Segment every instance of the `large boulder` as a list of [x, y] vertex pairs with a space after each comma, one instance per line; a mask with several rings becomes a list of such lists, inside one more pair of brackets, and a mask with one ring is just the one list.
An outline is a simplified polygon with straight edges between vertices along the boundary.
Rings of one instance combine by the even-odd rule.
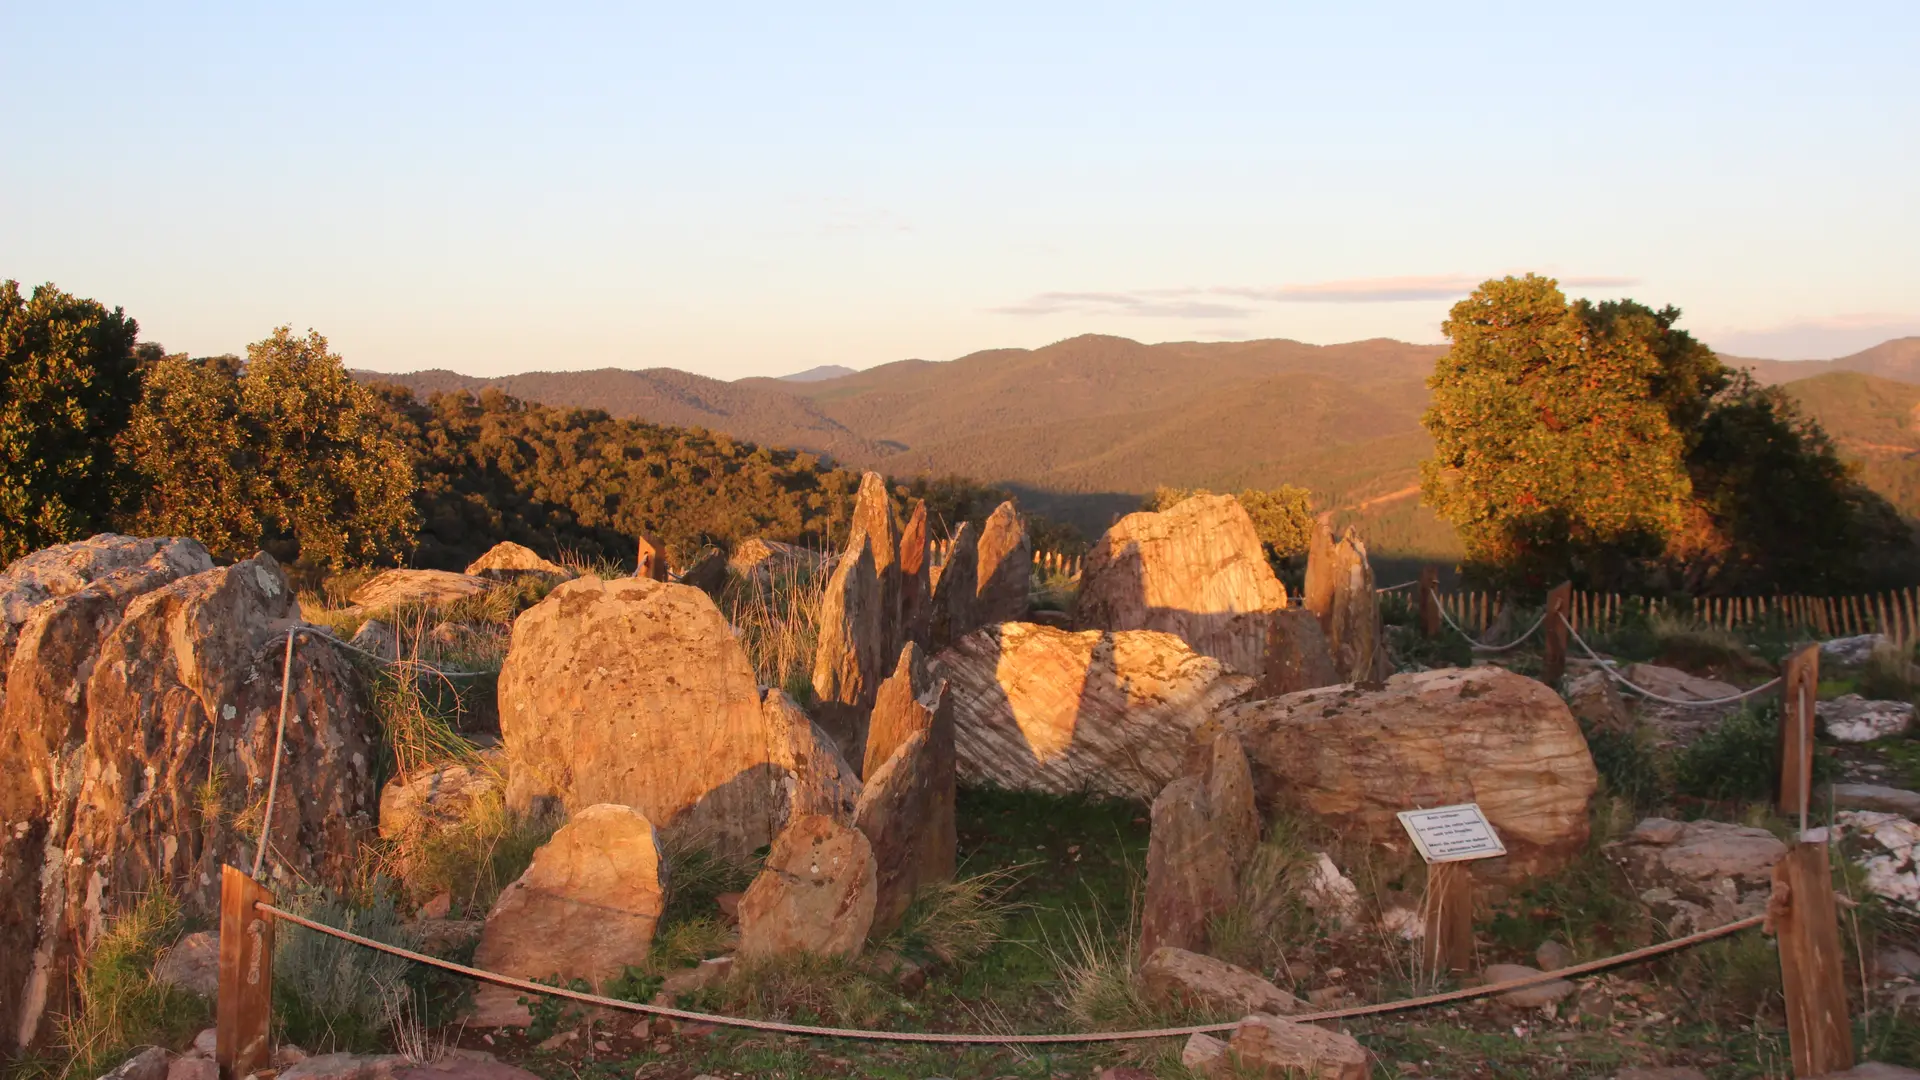
[[840, 956], [857, 956], [870, 934], [876, 901], [876, 868], [871, 846], [861, 831], [819, 814], [796, 817], [774, 842], [764, 866], [739, 901], [739, 956], [750, 959], [801, 952]]
[[[666, 871], [657, 834], [648, 819], [625, 805], [603, 804], [582, 808], [536, 852], [527, 870], [503, 892], [488, 915], [474, 957], [474, 966], [522, 978], [584, 980], [596, 988], [647, 958], [665, 901]], [[531, 1021], [526, 1007], [516, 1002], [522, 993], [492, 984], [481, 984], [475, 995], [475, 1022], [483, 1026], [525, 1025]]]
[[1113, 631], [1147, 629], [1174, 634], [1201, 654], [1218, 659], [1241, 673], [1259, 676], [1263, 672], [1268, 644], [1268, 614], [1286, 608], [1286, 592], [1268, 563], [1250, 517], [1233, 496], [1211, 495], [1191, 497], [1164, 511], [1132, 513], [1114, 524], [1087, 555], [1075, 610], [1077, 627]]
[[1169, 783], [1155, 799], [1150, 812], [1150, 837], [1146, 860], [1146, 885], [1141, 917], [1140, 951], [1150, 956], [1163, 946], [1202, 952], [1207, 946], [1209, 921], [1227, 912], [1237, 899], [1241, 873], [1259, 841], [1259, 822], [1248, 761], [1236, 738], [1219, 733], [1199, 752], [1195, 770]]
[[981, 626], [1024, 619], [1029, 608], [1032, 565], [1031, 543], [1024, 523], [1010, 500], [999, 505], [984, 523], [977, 546], [976, 587], [973, 616]]
[[[23, 934], [8, 927], [8, 940], [31, 944], [31, 970], [21, 985], [15, 1033], [30, 1039], [60, 1002], [72, 947], [88, 950], [113, 916], [156, 888], [174, 894], [194, 918], [217, 912], [221, 864], [250, 862], [256, 838], [235, 827], [242, 810], [263, 803], [273, 765], [287, 636], [299, 620], [291, 585], [271, 558], [261, 555], [229, 567], [174, 577], [205, 555], [188, 553], [144, 582], [176, 578], [133, 598], [112, 618], [115, 599], [89, 617], [90, 632], [100, 634], [95, 655], [75, 667], [77, 652], [54, 646], [53, 637], [23, 634], [8, 674], [10, 727], [20, 730], [60, 712], [69, 745], [78, 721], [85, 735], [49, 773], [36, 923]], [[302, 634], [295, 651], [268, 864], [275, 880], [343, 884], [353, 876], [374, 812], [372, 721], [361, 676], [323, 635]], [[92, 603], [84, 590], [66, 599]], [[58, 620], [50, 607], [45, 628]]]
[[1219, 712], [1218, 722], [1245, 744], [1263, 802], [1292, 804], [1378, 843], [1402, 848], [1407, 842], [1398, 811], [1477, 801], [1504, 842], [1509, 856], [1475, 863], [1475, 872], [1493, 877], [1550, 871], [1566, 864], [1584, 848], [1588, 837], [1588, 809], [1599, 779], [1585, 740], [1562, 699], [1540, 682], [1496, 667], [1399, 674], [1374, 691], [1345, 686], [1323, 688], [1230, 707]]
[[350, 594], [353, 604], [370, 612], [409, 606], [439, 607], [461, 599], [482, 594], [495, 585], [486, 577], [437, 570], [395, 569], [380, 573]]
[[544, 558], [526, 546], [510, 541], [504, 541], [497, 544], [468, 566], [464, 572], [466, 576], [510, 579], [527, 573], [567, 577], [569, 570]]
[[964, 782], [1059, 794], [1090, 792], [1150, 800], [1181, 770], [1190, 735], [1218, 708], [1251, 690], [1254, 679], [1228, 671], [1220, 661], [1197, 653], [1172, 634], [1150, 631], [1070, 632], [1024, 623], [1007, 623], [981, 629], [934, 658], [935, 675], [951, 684], [960, 780]]
[[1304, 605], [1319, 620], [1330, 650], [1335, 671], [1341, 681], [1365, 682], [1382, 680], [1392, 673], [1373, 575], [1364, 543], [1350, 527], [1336, 544], [1326, 522], [1317, 523], [1310, 545], [1304, 585]]
[[633, 807], [673, 842], [701, 845], [722, 853], [743, 854], [770, 843], [799, 802], [837, 787], [849, 771], [829, 742], [790, 710], [783, 696], [761, 696], [747, 656], [709, 596], [690, 586], [639, 578], [605, 581], [591, 576], [564, 583], [517, 619], [499, 682], [500, 721], [510, 780], [505, 797], [510, 808], [523, 812], [554, 802], [571, 812], [605, 802]]
[[1788, 850], [1784, 843], [1764, 829], [1707, 820], [1682, 822], [1651, 817], [1639, 823], [1632, 835], [1608, 846], [1608, 856], [1621, 866], [1644, 903], [1677, 934], [1708, 928], [1764, 911], [1771, 891], [1771, 868]]
[[970, 522], [962, 522], [953, 535], [946, 558], [933, 581], [932, 608], [930, 630], [934, 649], [943, 649], [971, 633], [981, 625], [976, 613], [979, 561], [979, 538]]

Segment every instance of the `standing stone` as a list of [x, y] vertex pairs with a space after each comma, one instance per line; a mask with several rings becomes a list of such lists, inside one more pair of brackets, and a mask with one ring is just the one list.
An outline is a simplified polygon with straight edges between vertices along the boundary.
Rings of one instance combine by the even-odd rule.
[[[655, 829], [645, 817], [625, 805], [601, 804], [583, 808], [535, 853], [530, 867], [504, 891], [487, 917], [473, 961], [480, 968], [528, 979], [584, 979], [596, 989], [649, 956], [656, 926], [664, 909], [665, 867]], [[516, 1003], [522, 992], [483, 983], [475, 994], [475, 1022], [482, 1026], [524, 1025], [530, 1022], [526, 1007]]]
[[932, 590], [930, 570], [930, 553], [925, 502], [917, 499], [900, 537], [899, 550], [900, 590], [900, 646], [910, 642], [924, 649], [931, 648]]
[[1403, 809], [1477, 802], [1504, 842], [1508, 857], [1474, 863], [1475, 875], [1489, 878], [1556, 871], [1585, 849], [1589, 833], [1589, 807], [1599, 780], [1585, 740], [1562, 699], [1541, 682], [1494, 667], [1396, 674], [1377, 691], [1339, 685], [1230, 706], [1215, 714], [1223, 729], [1239, 734], [1251, 762], [1259, 796], [1269, 806], [1284, 799], [1356, 838], [1404, 849], [1408, 842], [1396, 814]]
[[499, 683], [500, 721], [508, 767], [507, 805], [522, 813], [555, 803], [572, 812], [603, 802], [633, 807], [670, 842], [704, 846], [720, 854], [743, 854], [769, 843], [790, 815], [796, 794], [818, 789], [846, 768], [822, 747], [806, 752], [813, 729], [790, 721], [777, 700], [770, 710], [759, 691], [748, 657], [710, 597], [691, 586], [636, 577], [611, 581], [588, 577], [564, 583], [517, 619]]
[[886, 621], [883, 610], [884, 599], [871, 544], [867, 536], [857, 532], [847, 553], [842, 557], [822, 595], [812, 681], [817, 713], [824, 726], [851, 761], [863, 757], [867, 723], [888, 654], [883, 651]]
[[786, 793], [783, 801], [788, 819], [807, 814], [823, 814], [843, 823], [850, 822], [861, 791], [861, 782], [832, 740], [784, 691], [769, 688], [762, 699], [762, 711], [771, 761], [785, 772], [779, 779]]
[[880, 637], [877, 644], [882, 657], [892, 657], [900, 647], [900, 617], [902, 589], [899, 550], [899, 534], [884, 479], [876, 472], [863, 473], [852, 516], [847, 551], [850, 557], [864, 536], [871, 553], [879, 594]]
[[1154, 629], [1177, 635], [1199, 653], [1219, 659], [1237, 671], [1257, 677], [1263, 673], [1267, 653], [1269, 613], [1286, 609], [1286, 591], [1271, 569], [1250, 517], [1232, 495], [1191, 497], [1164, 511], [1128, 514], [1106, 532], [1086, 559], [1074, 616], [1081, 629]]
[[657, 538], [649, 534], [642, 533], [637, 540], [635, 577], [659, 581], [668, 581], [668, 561], [666, 548]]
[[1306, 609], [1288, 609], [1271, 613], [1268, 629], [1268, 648], [1259, 690], [1259, 697], [1271, 697], [1340, 683], [1325, 635], [1317, 618]]
[[933, 677], [927, 658], [917, 645], [909, 643], [900, 650], [893, 672], [879, 687], [870, 721], [861, 777], [870, 777], [911, 735], [931, 728], [931, 713], [921, 702], [933, 688]]
[[1236, 737], [1221, 733], [1204, 748], [1201, 768], [1168, 784], [1153, 803], [1146, 865], [1147, 879], [1141, 931], [1141, 952], [1149, 956], [1163, 946], [1202, 952], [1206, 948], [1208, 920], [1229, 910], [1237, 899], [1240, 872], [1258, 844], [1258, 824], [1250, 768]]
[[1393, 672], [1391, 657], [1387, 654], [1384, 626], [1365, 544], [1350, 527], [1340, 541], [1333, 544], [1324, 522], [1318, 523], [1310, 546], [1305, 605], [1320, 621], [1340, 682], [1380, 682]]
[[948, 554], [933, 588], [932, 636], [935, 650], [942, 649], [966, 636], [982, 624], [976, 615], [976, 596], [978, 589], [978, 537], [970, 522], [963, 522], [955, 532]]
[[819, 815], [798, 816], [775, 840], [766, 863], [739, 901], [739, 956], [747, 959], [802, 952], [833, 956], [858, 956], [871, 930], [876, 900], [876, 868], [871, 846], [861, 831]]
[[955, 786], [951, 712], [944, 683], [931, 692], [931, 697], [910, 702], [916, 720], [900, 728], [915, 727], [868, 776], [855, 812], [855, 823], [871, 844], [876, 866], [876, 902], [871, 934], [881, 938], [896, 928], [921, 886], [952, 879], [956, 866]]
[[999, 505], [985, 522], [978, 544], [974, 617], [981, 626], [1024, 620], [1029, 606], [1032, 568], [1031, 544], [1024, 523], [1010, 500]]
[[1232, 673], [1218, 660], [1199, 655], [1174, 635], [1152, 631], [1068, 632], [1026, 623], [1005, 623], [978, 630], [934, 658], [934, 675], [951, 683], [960, 777], [972, 784], [1064, 795], [1089, 792], [1149, 801], [1181, 771], [1191, 736], [1214, 712], [1253, 689], [1253, 678]]

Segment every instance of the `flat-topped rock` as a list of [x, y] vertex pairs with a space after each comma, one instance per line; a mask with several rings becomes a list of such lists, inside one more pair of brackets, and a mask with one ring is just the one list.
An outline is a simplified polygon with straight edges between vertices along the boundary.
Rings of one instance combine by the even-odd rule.
[[1608, 856], [1621, 865], [1643, 901], [1671, 925], [1675, 933], [1704, 929], [1764, 911], [1771, 888], [1771, 868], [1786, 851], [1786, 845], [1764, 829], [1706, 820], [1683, 822], [1651, 817], [1641, 822], [1630, 836], [1607, 846]]
[[1870, 811], [1897, 814], [1920, 822], [1920, 793], [1886, 786], [1860, 783], [1838, 783], [1831, 786], [1831, 796], [1836, 809]]
[[1846, 694], [1831, 700], [1816, 702], [1816, 716], [1827, 737], [1837, 742], [1862, 743], [1906, 733], [1912, 725], [1915, 708], [1911, 702], [1867, 699], [1858, 694]]
[[1141, 965], [1140, 975], [1144, 989], [1151, 999], [1165, 1004], [1240, 1014], [1260, 1013], [1284, 1016], [1304, 1009], [1302, 1001], [1252, 972], [1213, 957], [1170, 946], [1157, 947]]
[[406, 606], [439, 607], [467, 597], [481, 595], [496, 584], [484, 577], [437, 570], [395, 569], [383, 572], [362, 585], [350, 595], [353, 604], [368, 611], [383, 611]]
[[1644, 663], [1635, 663], [1627, 666], [1621, 673], [1631, 684], [1662, 696], [1685, 701], [1712, 701], [1733, 697], [1741, 692], [1739, 688], [1723, 681], [1693, 675], [1677, 669]]

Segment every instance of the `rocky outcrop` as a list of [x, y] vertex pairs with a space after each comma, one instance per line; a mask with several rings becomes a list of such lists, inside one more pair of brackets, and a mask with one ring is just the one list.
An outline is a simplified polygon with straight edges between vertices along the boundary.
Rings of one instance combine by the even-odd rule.
[[569, 572], [566, 568], [543, 558], [526, 546], [508, 540], [497, 544], [468, 566], [464, 572], [467, 576], [511, 579], [521, 574], [530, 573], [567, 577]]
[[1022, 623], [1006, 623], [976, 631], [934, 658], [935, 676], [951, 683], [960, 778], [963, 782], [1059, 794], [1091, 792], [1150, 800], [1181, 770], [1189, 737], [1216, 709], [1251, 690], [1253, 678], [1231, 673], [1217, 659], [1199, 655], [1173, 635], [1154, 631], [1068, 632]]
[[1318, 618], [1326, 638], [1336, 673], [1341, 681], [1364, 682], [1384, 680], [1394, 667], [1388, 654], [1375, 584], [1365, 544], [1351, 528], [1336, 544], [1325, 522], [1317, 522], [1310, 546], [1305, 585], [1305, 607]]
[[1905, 733], [1912, 725], [1915, 709], [1911, 702], [1870, 700], [1856, 694], [1846, 694], [1831, 700], [1816, 702], [1816, 715], [1827, 737], [1839, 742], [1862, 743]]
[[942, 565], [933, 586], [931, 629], [934, 649], [943, 649], [977, 629], [981, 624], [976, 615], [976, 595], [978, 588], [978, 536], [970, 522], [962, 522], [954, 533], [946, 560]]
[[[474, 958], [474, 966], [522, 978], [541, 979], [558, 975], [563, 983], [581, 978], [596, 988], [647, 958], [665, 901], [665, 869], [656, 832], [648, 820], [625, 805], [601, 804], [581, 809], [536, 852], [528, 869], [503, 892], [487, 918]], [[483, 983], [475, 994], [475, 1022], [483, 1026], [525, 1025], [530, 1021], [526, 1007], [518, 1004], [519, 991]]]
[[1301, 1011], [1305, 1005], [1297, 998], [1254, 973], [1213, 957], [1164, 945], [1147, 956], [1140, 969], [1142, 987], [1149, 999], [1166, 1006], [1228, 1013], [1286, 1015]]
[[932, 641], [932, 592], [931, 559], [926, 507], [924, 501], [916, 500], [901, 534], [899, 544], [900, 595], [899, 616], [899, 645], [913, 643], [924, 649], [930, 648]]
[[997, 507], [984, 523], [977, 546], [976, 589], [973, 611], [976, 626], [984, 626], [1024, 619], [1029, 605], [1032, 565], [1031, 543], [1024, 522], [1009, 500]]
[[1087, 556], [1074, 615], [1079, 628], [1116, 631], [1146, 629], [1174, 634], [1199, 653], [1220, 660], [1237, 671], [1257, 677], [1263, 673], [1268, 645], [1268, 614], [1286, 608], [1286, 593], [1267, 561], [1251, 519], [1233, 496], [1191, 497], [1164, 511], [1129, 514], [1109, 529]]
[[1629, 837], [1608, 846], [1608, 856], [1620, 865], [1649, 908], [1677, 934], [1704, 929], [1764, 911], [1771, 889], [1771, 868], [1787, 851], [1786, 845], [1764, 829], [1706, 820], [1683, 822], [1651, 817], [1641, 822]]
[[438, 607], [460, 599], [481, 594], [493, 587], [495, 583], [484, 577], [434, 570], [396, 569], [381, 573], [351, 593], [352, 604], [369, 611], [380, 611], [409, 606]]
[[871, 545], [866, 535], [858, 535], [835, 569], [822, 596], [812, 680], [816, 703], [816, 715], [850, 759], [863, 756], [867, 722], [888, 656], [884, 651], [886, 623], [883, 591]]
[[1196, 770], [1169, 783], [1154, 801], [1150, 813], [1150, 837], [1146, 860], [1146, 885], [1141, 917], [1140, 950], [1150, 956], [1163, 946], [1204, 952], [1210, 920], [1228, 911], [1237, 899], [1240, 874], [1259, 841], [1259, 822], [1248, 761], [1235, 736], [1219, 733], [1199, 752]]
[[750, 959], [801, 952], [838, 956], [857, 956], [870, 933], [876, 900], [876, 869], [871, 845], [861, 831], [819, 815], [798, 816], [775, 840], [764, 866], [740, 900], [738, 910], [740, 929], [739, 956]]
[[[854, 816], [854, 823], [869, 840], [876, 865], [876, 899], [871, 934], [881, 938], [897, 926], [921, 886], [952, 879], [956, 869], [955, 756], [952, 711], [944, 682], [913, 697], [913, 665], [918, 659], [916, 646], [903, 649], [901, 667], [883, 688], [875, 712], [876, 734], [885, 731], [885, 743], [870, 741], [869, 771]], [[875, 751], [886, 750], [886, 757], [874, 765]]]
[[606, 581], [589, 577], [564, 583], [517, 619], [499, 685], [500, 721], [508, 767], [507, 805], [524, 812], [550, 801], [572, 811], [603, 802], [629, 806], [641, 813], [672, 842], [684, 842], [740, 855], [771, 842], [798, 802], [839, 787], [848, 769], [783, 698], [759, 693], [747, 656], [709, 596], [689, 586], [640, 578]]
[[[8, 837], [36, 849], [9, 865], [4, 934], [10, 943], [6, 993], [15, 1035], [31, 1040], [64, 1004], [64, 974], [116, 913], [154, 888], [172, 892], [194, 917], [217, 911], [219, 866], [252, 855], [252, 838], [237, 834], [232, 821], [243, 808], [263, 801], [272, 765], [287, 631], [299, 620], [292, 589], [272, 558], [262, 555], [222, 569], [204, 570], [205, 552], [175, 542], [138, 567], [127, 567], [39, 608], [22, 626], [7, 674], [6, 737], [23, 749], [28, 785], [4, 781]], [[334, 647], [306, 636], [294, 656], [285, 746], [271, 839], [274, 877], [338, 884], [348, 879], [373, 815], [371, 722], [360, 677]], [[38, 895], [22, 904], [25, 887]]]
[[1289, 609], [1269, 613], [1267, 652], [1259, 688], [1259, 697], [1271, 697], [1337, 684], [1343, 681], [1336, 672], [1327, 639], [1319, 621], [1313, 613], [1304, 609]]
[[1505, 843], [1509, 856], [1475, 863], [1475, 873], [1492, 877], [1547, 872], [1564, 865], [1584, 848], [1588, 835], [1588, 807], [1597, 787], [1597, 773], [1581, 732], [1561, 698], [1538, 681], [1497, 668], [1439, 670], [1395, 675], [1378, 691], [1333, 686], [1229, 707], [1217, 716], [1221, 726], [1242, 738], [1264, 803], [1287, 802], [1376, 842], [1403, 849], [1408, 840], [1395, 814], [1408, 809], [1477, 801]]

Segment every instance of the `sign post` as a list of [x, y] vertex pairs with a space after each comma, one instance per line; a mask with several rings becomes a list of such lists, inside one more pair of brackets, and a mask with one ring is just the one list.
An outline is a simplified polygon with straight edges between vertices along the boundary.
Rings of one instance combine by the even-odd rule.
[[274, 903], [274, 895], [236, 867], [228, 865], [222, 869], [219, 951], [219, 988], [216, 1000], [216, 1060], [222, 1080], [240, 1080], [268, 1063], [273, 969], [273, 919], [255, 909], [256, 903]]
[[1820, 646], [1811, 643], [1790, 655], [1786, 660], [1782, 677], [1782, 708], [1778, 743], [1780, 748], [1779, 810], [1790, 818], [1797, 815], [1802, 832], [1807, 828], [1807, 813], [1811, 792], [1811, 769], [1814, 750], [1813, 725], [1818, 688]]
[[1472, 916], [1473, 904], [1472, 877], [1464, 862], [1506, 855], [1506, 849], [1476, 803], [1399, 812], [1398, 817], [1430, 869], [1423, 905], [1425, 932], [1423, 956], [1429, 972], [1470, 970], [1473, 950]]
[[1439, 581], [1439, 572], [1437, 567], [1429, 565], [1421, 568], [1418, 585], [1419, 593], [1418, 609], [1420, 630], [1423, 636], [1429, 639], [1438, 637], [1441, 630], [1441, 616], [1437, 592]]

